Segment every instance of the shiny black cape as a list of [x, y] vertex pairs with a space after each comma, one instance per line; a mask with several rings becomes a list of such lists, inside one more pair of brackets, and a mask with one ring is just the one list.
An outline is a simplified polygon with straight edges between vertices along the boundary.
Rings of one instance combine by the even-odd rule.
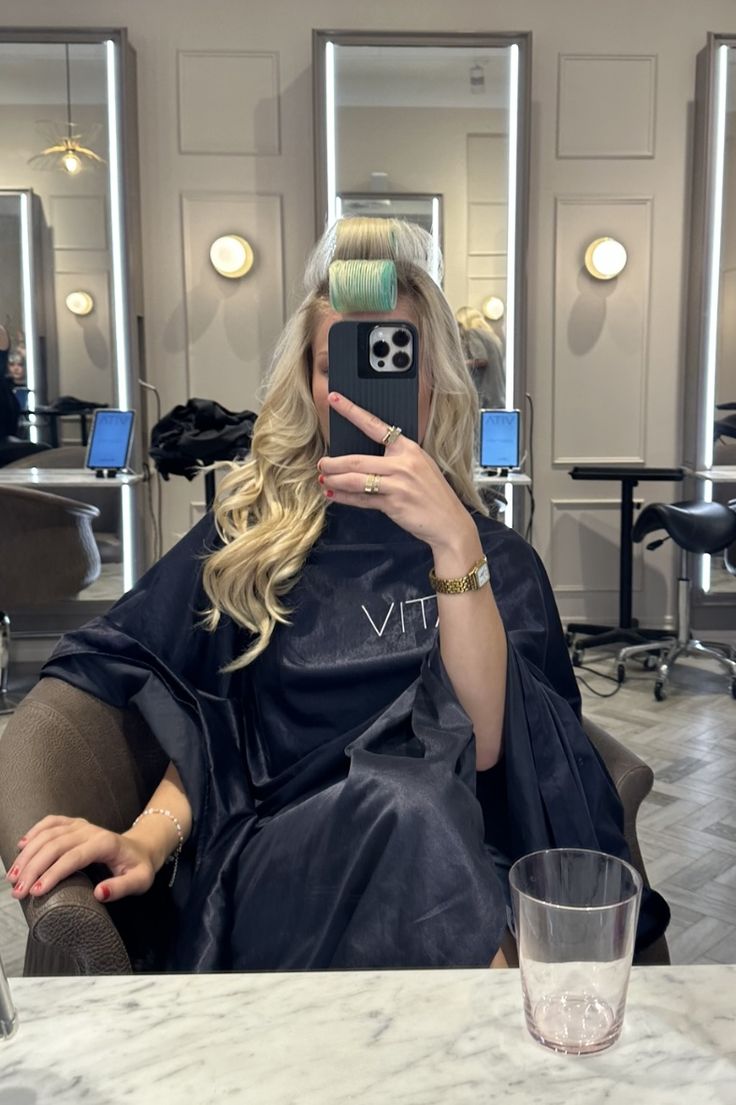
[[[416, 772], [444, 761], [446, 780], [453, 773], [477, 794], [487, 844], [510, 861], [539, 848], [570, 846], [597, 849], [629, 859], [619, 798], [602, 762], [580, 725], [580, 700], [549, 581], [537, 555], [513, 530], [476, 514], [475, 519], [491, 568], [493, 589], [507, 633], [509, 649], [502, 761], [491, 770], [475, 775], [472, 730], [442, 667], [427, 585], [430, 551], [380, 513], [331, 505], [326, 526], [288, 600], [292, 625], [278, 628], [267, 650], [251, 667], [226, 675], [220, 669], [248, 645], [247, 633], [225, 618], [214, 634], [202, 629], [200, 615], [207, 603], [201, 584], [201, 558], [219, 543], [210, 516], [204, 518], [105, 615], [63, 638], [41, 675], [58, 677], [117, 707], [137, 706], [166, 754], [176, 763], [192, 807], [194, 824], [173, 893], [178, 918], [176, 943], [167, 965], [178, 969], [211, 970], [232, 966], [232, 929], [238, 914], [234, 899], [239, 863], [268, 819], [328, 790], [373, 751], [402, 756], [405, 769]], [[636, 948], [644, 948], [665, 930], [670, 914], [662, 897], [647, 888], [642, 903]], [[474, 818], [455, 789], [464, 821]]]

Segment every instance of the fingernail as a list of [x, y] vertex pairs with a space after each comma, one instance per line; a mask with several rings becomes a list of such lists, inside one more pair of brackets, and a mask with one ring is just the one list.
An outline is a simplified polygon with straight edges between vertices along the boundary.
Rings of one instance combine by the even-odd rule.
[[40, 881], [36, 881], [38, 882], [34, 883], [31, 889], [36, 892], [40, 891], [42, 888], [42, 882]]
[[322, 484], [325, 482], [324, 477], [325, 476], [319, 475], [318, 478], [320, 484]]
[[110, 898], [110, 891], [109, 886], [103, 885], [100, 889], [103, 900], [106, 901]]
[[13, 893], [20, 893], [24, 892], [25, 888], [24, 883], [16, 883], [13, 889]]
[[27, 842], [27, 838], [25, 837], [21, 837], [18, 843], [19, 848], [20, 847], [24, 846]]
[[339, 394], [335, 392], [331, 392], [328, 397], [330, 401], [334, 402], [338, 402], [340, 398]]
[[17, 866], [13, 866], [8, 873], [6, 877], [9, 878], [16, 878], [19, 874], [19, 869]]
[[330, 498], [334, 497], [334, 492], [331, 490], [326, 490], [325, 493], [326, 497]]

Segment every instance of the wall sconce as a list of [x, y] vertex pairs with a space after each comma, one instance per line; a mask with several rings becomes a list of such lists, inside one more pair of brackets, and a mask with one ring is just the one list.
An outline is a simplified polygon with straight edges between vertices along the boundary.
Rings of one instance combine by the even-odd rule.
[[254, 262], [254, 254], [251, 246], [242, 236], [232, 234], [220, 237], [213, 242], [210, 248], [210, 259], [214, 268], [221, 276], [231, 279], [237, 279], [246, 275], [252, 267]]
[[503, 300], [496, 296], [490, 296], [482, 303], [482, 312], [485, 317], [492, 321], [498, 321], [504, 316], [505, 310], [505, 306]]
[[601, 237], [590, 243], [585, 252], [584, 264], [586, 269], [591, 276], [599, 280], [611, 280], [622, 272], [627, 262], [627, 251], [621, 243], [610, 237]]
[[86, 316], [90, 314], [94, 308], [94, 299], [90, 294], [84, 291], [73, 291], [66, 296], [65, 303], [68, 310], [73, 314], [79, 316]]

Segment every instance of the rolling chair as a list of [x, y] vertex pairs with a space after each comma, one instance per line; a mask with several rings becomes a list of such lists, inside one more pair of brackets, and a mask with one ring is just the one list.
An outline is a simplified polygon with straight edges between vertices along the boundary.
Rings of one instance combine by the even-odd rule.
[[[688, 575], [687, 553], [710, 554], [723, 552], [736, 542], [736, 505], [732, 508], [722, 503], [697, 501], [683, 501], [670, 504], [656, 503], [648, 505], [637, 519], [632, 535], [634, 542], [640, 542], [651, 533], [664, 529], [681, 550], [678, 583], [678, 605], [676, 636], [623, 648], [618, 655], [618, 680], [622, 683], [625, 679], [627, 661], [634, 657], [653, 658], [656, 671], [654, 694], [658, 701], [665, 700], [670, 670], [680, 656], [699, 656], [715, 660], [728, 673], [730, 694], [736, 699], [736, 656], [731, 645], [712, 642], [704, 643], [692, 637], [690, 622], [690, 579]], [[665, 537], [646, 545], [649, 550], [658, 547], [669, 538]]]

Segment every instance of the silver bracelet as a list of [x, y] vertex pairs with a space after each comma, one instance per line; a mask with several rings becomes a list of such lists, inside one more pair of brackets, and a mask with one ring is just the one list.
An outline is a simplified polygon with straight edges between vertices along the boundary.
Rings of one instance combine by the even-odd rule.
[[143, 811], [133, 822], [133, 828], [145, 816], [153, 814], [158, 814], [168, 817], [173, 823], [177, 831], [178, 837], [178, 843], [176, 848], [172, 854], [166, 859], [165, 863], [173, 863], [172, 875], [168, 884], [170, 889], [173, 885], [177, 872], [178, 866], [178, 862], [184, 843], [184, 834], [180, 823], [173, 813], [167, 809], [149, 807]]

